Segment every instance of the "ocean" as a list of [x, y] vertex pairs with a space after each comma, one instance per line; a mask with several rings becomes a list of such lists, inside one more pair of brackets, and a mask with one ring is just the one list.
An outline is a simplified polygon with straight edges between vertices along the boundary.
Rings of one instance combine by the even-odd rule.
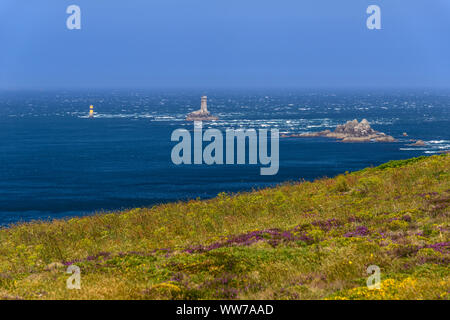
[[[5, 226], [19, 222], [88, 215], [97, 212], [113, 211], [181, 200], [212, 198], [221, 192], [249, 191], [290, 181], [310, 180], [378, 165], [387, 161], [434, 154], [450, 149], [450, 93], [418, 91], [410, 92], [380, 92], [347, 91], [327, 92], [277, 90], [210, 90], [206, 91], [186, 90], [149, 91], [101, 90], [95, 91], [30, 91], [24, 92], [16, 91], [0, 92], [0, 225]], [[259, 175], [260, 165], [174, 165], [171, 160], [171, 151], [176, 142], [171, 141], [171, 133], [178, 128], [193, 130], [193, 123], [184, 121], [186, 114], [200, 108], [200, 96], [208, 95], [208, 107], [210, 112], [220, 117], [220, 121], [203, 123], [204, 129], [217, 128], [223, 131], [228, 128], [276, 128], [282, 133], [299, 133], [330, 129], [349, 120], [366, 118], [374, 129], [393, 136], [399, 141], [394, 143], [343, 143], [329, 138], [280, 138], [280, 165], [278, 175], [264, 176]], [[420, 139], [426, 142], [425, 146], [416, 147], [408, 146], [410, 139]], [[90, 104], [94, 104], [95, 118], [88, 118]]]

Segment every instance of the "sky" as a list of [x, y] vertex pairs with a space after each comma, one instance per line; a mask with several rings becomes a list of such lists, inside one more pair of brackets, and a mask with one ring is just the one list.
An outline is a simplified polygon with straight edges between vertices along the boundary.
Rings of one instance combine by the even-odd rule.
[[[0, 0], [0, 89], [120, 88], [202, 88], [297, 87], [301, 88], [330, 87], [450, 87], [450, 1], [444, 0], [188, 0]], [[69, 30], [66, 26], [67, 15], [66, 10], [69, 5], [78, 5], [81, 10], [81, 30]], [[378, 5], [381, 9], [381, 30], [369, 30], [365, 24], [369, 15], [365, 12], [369, 5]]]

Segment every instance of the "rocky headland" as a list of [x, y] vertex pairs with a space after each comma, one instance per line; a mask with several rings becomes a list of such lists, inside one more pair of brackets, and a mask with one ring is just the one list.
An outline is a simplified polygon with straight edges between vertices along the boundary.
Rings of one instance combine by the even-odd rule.
[[[450, 232], [448, 228], [450, 155], [436, 155], [387, 162], [378, 167], [309, 182], [287, 183], [274, 187], [238, 193], [222, 193], [213, 199], [182, 201], [120, 211], [102, 213], [69, 219], [57, 219], [14, 224], [0, 228], [0, 300], [64, 300], [73, 299], [96, 300], [151, 300], [274, 299], [306, 300], [310, 299], [437, 300], [449, 301]], [[361, 280], [361, 264], [376, 263], [383, 272], [381, 290], [370, 290]], [[81, 266], [89, 279], [81, 278], [82, 290], [64, 290], [67, 266]], [[280, 274], [280, 270], [295, 270], [295, 274]], [[229, 231], [224, 232], [224, 220]], [[300, 254], [302, 259], [292, 259]], [[288, 293], [279, 288], [289, 288]]]
[[397, 140], [391, 136], [381, 132], [375, 130], [371, 127], [369, 122], [365, 119], [360, 122], [356, 120], [348, 121], [342, 125], [338, 125], [334, 131], [328, 130], [317, 132], [288, 135], [283, 136], [286, 137], [321, 137], [334, 138], [339, 140], [343, 142], [396, 142]]

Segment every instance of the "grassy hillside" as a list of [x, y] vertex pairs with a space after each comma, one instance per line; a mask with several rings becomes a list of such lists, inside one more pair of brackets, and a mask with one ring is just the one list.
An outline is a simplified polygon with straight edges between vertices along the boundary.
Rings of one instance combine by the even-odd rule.
[[[183, 202], [46, 223], [38, 222], [23, 224], [0, 230], [0, 298], [45, 299], [332, 299], [450, 299], [450, 238], [449, 234], [450, 194], [450, 155], [443, 155], [390, 162], [379, 167], [341, 175], [335, 178], [286, 185], [238, 195], [221, 194], [213, 200]], [[71, 263], [81, 267], [81, 290], [67, 290], [66, 285], [66, 269]], [[368, 290], [366, 286], [368, 265], [381, 267], [381, 290]]]

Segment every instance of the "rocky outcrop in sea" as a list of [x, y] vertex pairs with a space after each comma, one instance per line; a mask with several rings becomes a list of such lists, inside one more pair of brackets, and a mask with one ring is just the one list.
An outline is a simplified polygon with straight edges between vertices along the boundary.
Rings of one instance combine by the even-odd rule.
[[186, 120], [189, 121], [207, 121], [218, 120], [219, 118], [215, 116], [214, 116], [208, 111], [207, 106], [207, 98], [208, 97], [204, 96], [201, 99], [201, 109], [193, 112], [187, 115]]
[[292, 135], [288, 135], [285, 137], [321, 137], [334, 138], [339, 140], [343, 142], [396, 142], [397, 140], [391, 136], [381, 132], [375, 130], [371, 127], [369, 122], [365, 119], [360, 122], [356, 120], [348, 121], [342, 125], [338, 125], [334, 131], [326, 130], [318, 132], [297, 134]]
[[[426, 146], [426, 143], [422, 140], [416, 140], [415, 142], [407, 145], [408, 146]], [[413, 139], [412, 141], [414, 141]]]

